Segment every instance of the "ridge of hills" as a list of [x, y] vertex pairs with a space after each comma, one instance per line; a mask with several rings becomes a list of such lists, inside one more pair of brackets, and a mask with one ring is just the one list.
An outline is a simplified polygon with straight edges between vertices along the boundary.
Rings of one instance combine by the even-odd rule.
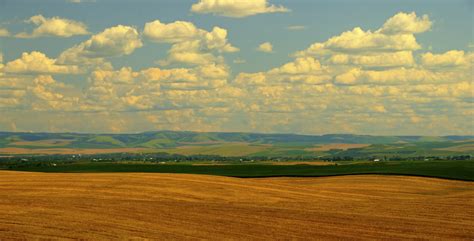
[[346, 156], [377, 155], [402, 156], [439, 155], [443, 156], [465, 154], [474, 154], [474, 136], [382, 136], [343, 134], [309, 135], [289, 134], [272, 134], [229, 132], [202, 132], [180, 131], [152, 131], [134, 134], [99, 134], [77, 133], [11, 132], [0, 132], [0, 154], [8, 154], [11, 148], [39, 149], [127, 149], [121, 152], [127, 152], [134, 149], [147, 152], [164, 152], [175, 154], [192, 155], [196, 154], [230, 156], [319, 156], [327, 154], [348, 155]]

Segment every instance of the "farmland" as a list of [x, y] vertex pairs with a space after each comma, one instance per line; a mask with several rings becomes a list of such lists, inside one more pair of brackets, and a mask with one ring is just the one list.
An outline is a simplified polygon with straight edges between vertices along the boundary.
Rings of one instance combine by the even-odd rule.
[[8, 166], [3, 166], [4, 169], [23, 171], [77, 173], [77, 172], [90, 173], [118, 172], [167, 173], [176, 173], [199, 174], [214, 175], [234, 177], [279, 177], [283, 176], [294, 177], [310, 177], [364, 174], [404, 175], [434, 177], [461, 180], [474, 180], [474, 161], [464, 161], [416, 161], [384, 162], [372, 163], [374, 162], [354, 162], [326, 163], [329, 165], [312, 165], [289, 162], [277, 163], [273, 162], [239, 163], [216, 163], [219, 165], [198, 165], [202, 162], [177, 163], [169, 162], [171, 163], [161, 164], [145, 162], [81, 162], [63, 163], [59, 162], [55, 165], [38, 165], [34, 162]]
[[336, 135], [312, 136], [277, 134], [162, 132], [130, 134], [14, 133], [0, 133], [0, 237], [27, 239], [215, 239], [306, 239], [310, 237], [328, 240], [351, 239], [471, 239], [474, 235], [473, 221], [474, 175], [474, 138], [470, 136], [414, 137]]
[[315, 178], [288, 178], [246, 179], [201, 175], [140, 173], [42, 173], [0, 171], [0, 236], [4, 238], [36, 239], [41, 238], [108, 239], [126, 238], [177, 239], [211, 239], [218, 240], [235, 238], [246, 239], [305, 239], [309, 237], [329, 240], [342, 239], [379, 239], [383, 238], [398, 239], [470, 239], [474, 236], [473, 213], [474, 183], [468, 182], [416, 177], [384, 176], [371, 175]]
[[32, 133], [0, 132], [0, 155], [11, 155], [93, 154], [110, 153], [163, 153], [185, 155], [247, 156], [248, 157], [304, 157], [309, 158], [348, 157], [362, 159], [372, 157], [379, 157], [402, 158], [424, 156], [438, 156], [442, 157], [460, 155], [474, 155], [474, 136], [444, 136], [440, 137], [418, 136], [383, 136], [351, 135], [345, 134], [313, 136], [309, 135], [280, 134], [238, 133], [212, 132], [188, 132], [158, 131], [133, 134], [89, 134], [67, 133]]

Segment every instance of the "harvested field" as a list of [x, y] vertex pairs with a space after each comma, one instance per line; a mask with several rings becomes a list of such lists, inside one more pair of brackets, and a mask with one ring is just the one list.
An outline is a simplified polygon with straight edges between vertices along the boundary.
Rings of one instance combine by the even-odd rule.
[[474, 143], [467, 143], [469, 144], [464, 144], [450, 147], [444, 148], [439, 148], [435, 150], [447, 151], [460, 152], [465, 152], [474, 151]]
[[310, 151], [327, 151], [335, 149], [346, 150], [356, 148], [361, 148], [366, 147], [371, 145], [369, 144], [362, 144], [344, 143], [333, 143], [329, 144], [326, 144], [310, 148], [305, 149], [305, 150]]
[[110, 239], [125, 238], [182, 239], [202, 238], [219, 240], [226, 239], [362, 239], [411, 239], [418, 238], [448, 240], [458, 239], [471, 240], [474, 236], [474, 183], [429, 178], [373, 175], [314, 178], [281, 178], [245, 179], [200, 175], [174, 174], [115, 173], [105, 174], [61, 174], [0, 171], [0, 237], [7, 239], [56, 238]]

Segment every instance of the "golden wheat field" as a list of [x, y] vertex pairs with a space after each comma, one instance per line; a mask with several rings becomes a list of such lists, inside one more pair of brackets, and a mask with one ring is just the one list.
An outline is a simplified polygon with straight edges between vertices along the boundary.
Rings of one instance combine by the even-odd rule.
[[54, 174], [1, 171], [0, 176], [0, 239], [64, 238], [99, 239], [211, 239], [215, 240], [230, 239], [262, 240], [277, 239], [352, 239], [406, 239], [419, 238], [449, 240], [457, 239], [472, 240], [474, 236], [474, 183], [430, 178], [373, 175], [309, 178], [278, 178], [244, 179], [203, 175], [122, 173], [108, 174]]

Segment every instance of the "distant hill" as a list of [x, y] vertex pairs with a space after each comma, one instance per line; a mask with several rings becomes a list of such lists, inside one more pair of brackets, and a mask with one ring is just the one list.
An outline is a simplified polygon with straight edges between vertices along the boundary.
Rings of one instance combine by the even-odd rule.
[[191, 155], [193, 154], [224, 155], [276, 156], [280, 155], [291, 156], [318, 156], [330, 154], [358, 156], [363, 155], [441, 155], [470, 154], [474, 153], [474, 136], [382, 136], [339, 134], [316, 135], [279, 134], [212, 132], [167, 131], [155, 131], [133, 134], [93, 134], [71, 133], [40, 133], [18, 132], [0, 132], [0, 154], [8, 154], [27, 149], [34, 153], [49, 153], [48, 150], [55, 149], [55, 151], [73, 152], [78, 149], [111, 149], [110, 152], [126, 152], [130, 151], [143, 152], [164, 152]]

